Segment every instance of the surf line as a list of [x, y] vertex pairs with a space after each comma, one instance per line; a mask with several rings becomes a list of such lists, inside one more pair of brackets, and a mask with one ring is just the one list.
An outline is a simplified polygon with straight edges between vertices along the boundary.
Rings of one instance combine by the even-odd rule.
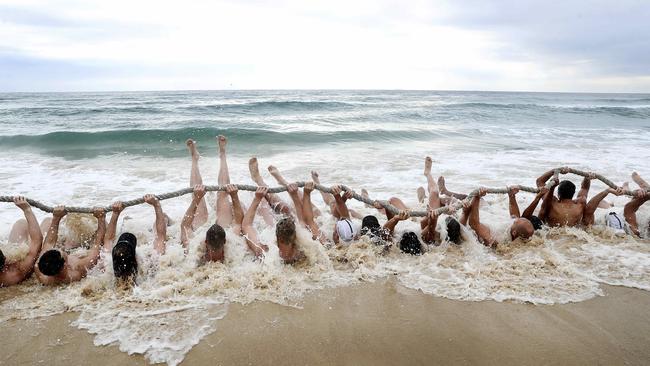
[[[602, 175], [567, 167], [563, 167], [554, 169], [554, 175], [545, 186], [548, 190], [555, 184], [554, 181], [558, 179], [560, 172], [570, 173], [585, 177], [593, 176], [611, 188], [620, 188], [610, 180]], [[354, 199], [365, 203], [371, 205], [378, 203], [385, 209], [393, 214], [398, 214], [400, 210], [385, 200], [375, 200], [359, 195], [345, 185], [339, 185], [343, 191], [352, 191]], [[479, 193], [479, 187], [469, 193], [468, 197], [451, 205], [432, 210], [436, 215], [445, 214], [460, 209], [464, 203], [469, 202]], [[154, 195], [160, 200], [165, 200], [193, 193], [193, 188], [185, 188], [176, 191]], [[65, 206], [66, 213], [93, 213], [94, 207], [85, 207]], [[27, 202], [32, 206], [49, 213], [53, 212], [53, 207], [32, 199], [27, 198]], [[486, 188], [482, 187], [488, 194], [508, 194], [508, 188]], [[126, 201], [122, 201], [124, 207], [128, 207], [143, 204], [144, 200], [143, 197]], [[421, 210], [409, 211], [411, 217], [426, 217], [431, 211]], [[226, 191], [226, 185], [206, 185], [206, 191]], [[259, 186], [236, 184], [238, 190], [247, 191], [256, 191]], [[532, 193], [537, 193], [541, 190], [538, 188], [518, 185], [519, 190]], [[314, 189], [327, 193], [332, 193], [331, 188], [319, 184], [315, 184]], [[273, 187], [268, 189], [268, 193], [278, 193], [287, 191], [287, 187]], [[4, 202], [13, 203], [15, 196], [0, 196], [0, 202]], [[628, 196], [634, 196], [634, 191], [627, 190], [622, 193]], [[111, 206], [105, 206], [101, 207], [106, 213], [112, 210]], [[304, 187], [305, 181], [294, 183], [299, 187]]]

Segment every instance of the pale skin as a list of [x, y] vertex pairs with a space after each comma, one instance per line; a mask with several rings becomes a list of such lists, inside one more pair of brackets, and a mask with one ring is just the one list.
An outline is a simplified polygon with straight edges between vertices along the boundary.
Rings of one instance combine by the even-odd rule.
[[[230, 202], [228, 192], [220, 191], [217, 195], [217, 199], [216, 203], [217, 209], [217, 216], [216, 223], [222, 227], [225, 228], [230, 226], [233, 218], [232, 207]], [[219, 153], [220, 164], [218, 178], [218, 185], [226, 185], [230, 184], [230, 180], [228, 168], [226, 152], [227, 140], [225, 136], [219, 135], [217, 138]]]
[[249, 248], [257, 257], [262, 257], [268, 250], [268, 246], [260, 241], [257, 232], [253, 226], [254, 219], [257, 209], [264, 198], [268, 193], [268, 187], [257, 187], [254, 198], [244, 216], [242, 223], [242, 230]]
[[[581, 224], [587, 204], [587, 197], [590, 186], [591, 180], [595, 178], [595, 174], [591, 173], [582, 180], [581, 188], [576, 199], [570, 198], [559, 199], [552, 194], [557, 186], [554, 185], [544, 198], [544, 202], [542, 208], [545, 218], [543, 220], [550, 226], [576, 226]], [[538, 187], [543, 187], [550, 178], [555, 174], [552, 169], [539, 177], [536, 182]], [[568, 174], [568, 168], [561, 168], [560, 174]]]
[[634, 192], [635, 196], [624, 206], [624, 217], [629, 226], [631, 231], [637, 236], [640, 236], [640, 232], [636, 214], [639, 208], [646, 202], [650, 200], [650, 193], [646, 192], [650, 189], [650, 185], [638, 175], [635, 171], [632, 175], [633, 181], [638, 184], [641, 189]]
[[[266, 224], [270, 226], [274, 224], [272, 213], [272, 211], [282, 215], [293, 215], [290, 206], [280, 199], [278, 195], [270, 193], [267, 193], [265, 198], [267, 199], [260, 204], [260, 212]], [[249, 161], [249, 172], [253, 181], [260, 187], [269, 187], [263, 179], [259, 171], [258, 161], [256, 157], [252, 157]]]
[[[62, 254], [64, 261], [64, 265], [61, 271], [57, 274], [53, 276], [47, 276], [41, 273], [37, 264], [35, 267], [36, 276], [41, 283], [45, 285], [53, 285], [78, 281], [85, 277], [87, 273], [97, 262], [99, 258], [101, 249], [104, 242], [104, 238], [106, 231], [105, 212], [103, 208], [95, 208], [93, 214], [97, 219], [98, 225], [93, 245], [90, 249], [84, 256]], [[57, 241], [59, 227], [61, 219], [66, 215], [65, 206], [56, 206], [53, 211], [52, 221], [41, 250], [41, 255], [49, 250], [53, 249]]]
[[125, 208], [121, 200], [113, 203], [111, 207], [112, 213], [104, 239], [104, 247], [103, 245], [105, 251], [111, 251], [115, 240], [118, 220], [121, 213]]
[[[195, 141], [191, 139], [187, 139], [186, 144], [191, 155], [192, 160], [190, 178], [190, 187], [194, 187], [197, 185], [202, 185], [203, 182], [199, 167], [199, 162], [200, 156]], [[208, 210], [205, 198], [202, 198], [197, 207], [195, 215], [193, 216], [192, 229], [195, 230], [207, 222], [208, 218]]]
[[28, 238], [29, 250], [25, 258], [17, 262], [9, 264], [5, 264], [0, 273], [0, 287], [4, 287], [18, 284], [30, 276], [34, 269], [35, 263], [41, 250], [43, 239], [41, 229], [31, 207], [24, 197], [19, 196], [14, 198], [15, 205], [22, 210], [25, 217], [26, 225], [21, 225], [21, 230], [13, 230], [9, 238], [9, 242], [17, 242], [22, 238]]
[[166, 243], [166, 233], [167, 227], [164, 214], [160, 203], [158, 199], [154, 194], [148, 194], [144, 196], [144, 202], [154, 207], [155, 217], [155, 236], [153, 244], [154, 250], [161, 255], [165, 253]]

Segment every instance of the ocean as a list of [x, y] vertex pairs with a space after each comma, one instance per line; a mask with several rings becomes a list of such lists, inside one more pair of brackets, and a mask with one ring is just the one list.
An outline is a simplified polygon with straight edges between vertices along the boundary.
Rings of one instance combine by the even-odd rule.
[[[0, 174], [3, 184], [1, 195], [21, 194], [46, 203], [90, 206], [139, 197], [147, 193], [164, 193], [189, 186], [190, 158], [184, 140], [194, 138], [202, 155], [200, 166], [205, 184], [217, 184], [218, 161], [215, 135], [228, 137], [228, 159], [232, 183], [251, 184], [247, 159], [256, 155], [268, 184], [276, 185], [265, 168], [272, 163], [291, 181], [310, 180], [310, 171], [317, 170], [324, 185], [343, 183], [356, 190], [367, 189], [373, 199], [400, 198], [412, 207], [418, 207], [416, 189], [427, 184], [422, 173], [425, 155], [433, 157], [433, 175], [444, 175], [450, 190], [464, 192], [480, 186], [499, 187], [516, 184], [533, 186], [536, 178], [549, 169], [566, 166], [600, 173], [619, 184], [629, 180], [633, 170], [650, 179], [650, 94], [594, 94], [425, 91], [198, 91], [82, 93], [0, 93]], [[33, 279], [2, 296], [0, 321], [38, 317], [69, 311], [80, 312], [73, 325], [94, 334], [96, 345], [118, 344], [123, 352], [142, 353], [149, 361], [177, 364], [203, 336], [218, 330], [219, 319], [227, 314], [228, 304], [267, 301], [298, 308], [304, 294], [328, 287], [348, 286], [394, 276], [401, 285], [435, 296], [464, 301], [494, 300], [542, 304], [577, 302], [603, 295], [602, 283], [650, 290], [650, 242], [628, 236], [621, 238], [599, 225], [587, 231], [579, 229], [545, 229], [530, 242], [489, 249], [481, 246], [466, 229], [467, 242], [459, 247], [444, 244], [416, 258], [393, 251], [384, 256], [364, 240], [345, 248], [327, 250], [308, 239], [308, 233], [298, 233], [310, 265], [296, 268], [281, 265], [275, 245], [262, 263], [252, 261], [239, 237], [228, 236], [226, 263], [196, 267], [197, 247], [207, 226], [198, 231], [187, 258], [181, 253], [178, 224], [191, 198], [187, 196], [162, 202], [164, 211], [177, 223], [169, 228], [168, 253], [158, 259], [151, 249], [153, 210], [143, 206], [126, 209], [119, 231], [132, 231], [140, 238], [139, 253], [144, 264], [136, 289], [125, 292], [114, 287], [108, 256], [82, 282], [57, 289], [43, 289]], [[508, 223], [507, 199], [502, 196], [489, 196], [482, 208], [482, 221], [496, 228]], [[22, 216], [12, 204], [0, 205], [0, 236], [5, 242], [13, 222]], [[81, 219], [71, 221], [62, 231], [78, 236], [93, 229]], [[256, 223], [262, 240], [274, 244], [274, 230], [260, 222]], [[641, 226], [648, 227], [650, 208], [647, 204], [638, 211]], [[522, 211], [533, 195], [521, 192], [517, 197]], [[609, 197], [619, 213], [628, 197]], [[320, 218], [324, 231], [331, 235], [332, 218]], [[417, 221], [400, 224], [397, 231], [419, 228]], [[349, 204], [366, 215], [374, 212], [360, 203]], [[602, 183], [593, 181], [591, 195], [605, 188]], [[602, 224], [605, 210], [597, 211], [597, 223]], [[314, 193], [314, 201], [325, 212], [321, 198]], [[240, 195], [247, 205], [252, 196], [245, 192]], [[578, 185], [581, 178], [568, 176]]]

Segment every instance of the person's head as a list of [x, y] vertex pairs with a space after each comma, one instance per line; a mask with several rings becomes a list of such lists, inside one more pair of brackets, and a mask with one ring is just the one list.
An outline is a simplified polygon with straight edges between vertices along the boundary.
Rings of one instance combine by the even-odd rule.
[[420, 255], [422, 251], [420, 242], [418, 238], [416, 233], [411, 231], [403, 233], [399, 245], [401, 251], [413, 255]]
[[529, 220], [533, 226], [534, 230], [540, 230], [543, 226], [544, 225], [543, 222], [538, 216], [532, 215]]
[[136, 251], [137, 239], [132, 233], [123, 233], [119, 238], [112, 251], [112, 257], [114, 273], [116, 278], [124, 279], [136, 275], [138, 266], [136, 258]]
[[206, 247], [210, 250], [217, 251], [223, 249], [226, 241], [226, 234], [223, 228], [219, 224], [214, 224], [207, 230], [205, 242], [206, 242]]
[[294, 246], [296, 242], [296, 227], [293, 218], [289, 217], [283, 217], [276, 225], [276, 237], [279, 244], [289, 245]]
[[1, 272], [4, 268], [6, 259], [2, 251], [0, 249], [0, 270]]
[[576, 187], [571, 181], [565, 180], [559, 183], [557, 190], [558, 192], [558, 196], [560, 200], [565, 199], [572, 199], [575, 193]]
[[447, 238], [452, 242], [456, 244], [460, 244], [462, 239], [461, 236], [461, 226], [459, 222], [455, 218], [448, 216], [445, 221], [446, 221], [447, 233]]
[[61, 251], [56, 249], [50, 249], [42, 254], [38, 262], [38, 268], [41, 273], [47, 276], [55, 276], [59, 274], [63, 269], [65, 262], [65, 258]]
[[381, 227], [377, 218], [372, 215], [367, 215], [362, 220], [361, 235], [369, 235], [378, 236], [380, 231]]
[[532, 223], [528, 219], [522, 218], [517, 218], [513, 223], [510, 230], [511, 236], [513, 240], [517, 238], [528, 239], [533, 236], [534, 232], [534, 228]]

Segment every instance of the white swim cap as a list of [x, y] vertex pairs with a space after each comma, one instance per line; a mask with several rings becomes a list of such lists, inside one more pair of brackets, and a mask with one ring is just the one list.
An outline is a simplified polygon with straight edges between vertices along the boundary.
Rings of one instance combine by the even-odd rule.
[[336, 229], [338, 234], [341, 241], [348, 242], [354, 239], [355, 235], [355, 231], [354, 227], [352, 223], [349, 219], [345, 218], [340, 220], [336, 223]]

